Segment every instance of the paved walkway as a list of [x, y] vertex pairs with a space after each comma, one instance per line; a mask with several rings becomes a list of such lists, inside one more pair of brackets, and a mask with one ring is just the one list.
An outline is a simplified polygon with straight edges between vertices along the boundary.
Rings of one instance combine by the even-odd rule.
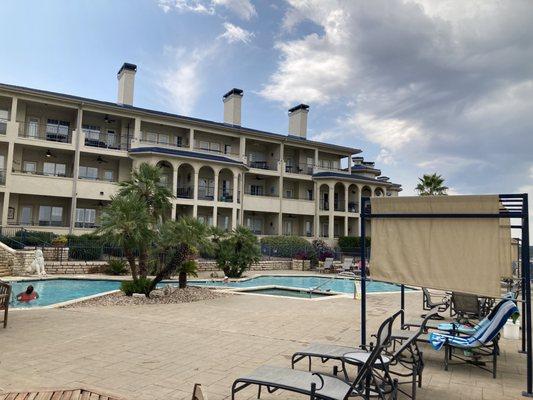
[[121, 400], [109, 394], [104, 394], [98, 391], [85, 389], [60, 390], [48, 389], [42, 389], [42, 390], [31, 392], [14, 392], [0, 393], [0, 400]]
[[[359, 303], [350, 298], [338, 298], [321, 301], [241, 295], [234, 295], [219, 299], [197, 303], [127, 307], [27, 310], [11, 312], [7, 330], [0, 329], [0, 391], [28, 390], [41, 387], [96, 387], [128, 399], [190, 399], [194, 383], [201, 383], [211, 400], [228, 398], [233, 379], [262, 364], [289, 366], [290, 354], [312, 341], [359, 344]], [[442, 368], [443, 353], [424, 348], [427, 365], [424, 375], [424, 386], [418, 393], [420, 399], [518, 399], [525, 385], [525, 356], [517, 353], [519, 342], [503, 340], [498, 379], [493, 380], [490, 374], [470, 366], [458, 366], [445, 373]], [[373, 332], [381, 320], [398, 308], [399, 294], [369, 295], [369, 332]], [[408, 293], [407, 308], [411, 317], [420, 314], [421, 297], [419, 293]], [[294, 399], [299, 397], [282, 391], [274, 396], [265, 392], [261, 398]], [[254, 398], [255, 390], [247, 389], [237, 395], [238, 399]]]

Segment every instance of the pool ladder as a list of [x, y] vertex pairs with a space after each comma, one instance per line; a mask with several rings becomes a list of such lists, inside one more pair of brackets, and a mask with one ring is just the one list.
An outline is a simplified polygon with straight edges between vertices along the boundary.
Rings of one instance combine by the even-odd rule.
[[334, 276], [332, 277], [326, 281], [315, 287], [310, 289], [309, 292], [309, 298], [312, 298], [312, 294], [317, 291], [318, 291], [318, 289], [324, 286], [330, 282], [334, 279], [336, 279], [336, 276]]

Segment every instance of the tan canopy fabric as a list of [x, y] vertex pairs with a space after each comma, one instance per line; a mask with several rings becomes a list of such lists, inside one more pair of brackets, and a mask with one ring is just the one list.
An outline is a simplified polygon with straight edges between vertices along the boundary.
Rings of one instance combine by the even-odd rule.
[[[373, 279], [444, 290], [457, 291], [500, 298], [500, 278], [510, 270], [510, 230], [508, 221], [501, 222], [498, 218], [374, 218], [371, 221], [372, 248], [370, 266], [371, 275]], [[498, 196], [494, 195], [477, 196], [438, 196], [371, 198], [372, 214], [430, 214], [459, 213], [495, 214], [499, 212], [500, 204]]]

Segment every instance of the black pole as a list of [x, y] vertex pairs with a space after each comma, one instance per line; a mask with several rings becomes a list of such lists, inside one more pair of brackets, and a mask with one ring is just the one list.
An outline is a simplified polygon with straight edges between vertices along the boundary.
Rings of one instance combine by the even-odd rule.
[[366, 345], [366, 238], [366, 209], [368, 198], [363, 198], [362, 196], [361, 201], [361, 240], [360, 244], [361, 270], [361, 345]]
[[[523, 266], [525, 261], [520, 256], [518, 262], [519, 269], [518, 272], [520, 278], [521, 286], [521, 297], [522, 301], [521, 308], [521, 328], [522, 332], [521, 343], [521, 348], [520, 353], [526, 353], [526, 339], [527, 335], [526, 328], [526, 308], [525, 299], [526, 281], [524, 275], [524, 270]], [[519, 240], [519, 250], [521, 255], [522, 249], [522, 244]]]
[[[400, 301], [401, 305], [401, 309], [405, 311], [405, 285], [403, 284], [401, 284], [401, 296]], [[405, 313], [404, 311], [401, 315], [401, 328], [404, 329], [405, 319]]]
[[526, 372], [527, 374], [527, 390], [522, 394], [527, 397], [533, 397], [532, 366], [532, 348], [531, 325], [531, 288], [530, 257], [529, 226], [528, 194], [524, 194], [523, 197], [522, 220], [522, 246], [521, 250], [522, 264], [522, 268], [524, 276], [525, 286], [526, 314], [526, 319], [527, 367]]

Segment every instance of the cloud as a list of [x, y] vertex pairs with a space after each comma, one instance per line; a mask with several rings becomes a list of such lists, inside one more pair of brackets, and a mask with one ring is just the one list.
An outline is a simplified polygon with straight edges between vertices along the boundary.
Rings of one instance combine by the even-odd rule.
[[249, 43], [254, 35], [253, 33], [235, 25], [228, 22], [223, 24], [225, 30], [224, 33], [219, 36], [219, 38], [223, 38], [229, 43], [240, 42], [245, 43]]
[[[298, 102], [308, 103], [317, 109], [341, 105], [342, 114], [334, 126], [328, 128], [328, 137], [337, 133], [339, 142], [356, 147], [362, 147], [369, 143], [377, 146], [378, 161], [395, 166], [394, 173], [410, 185], [427, 169], [436, 169], [457, 192], [470, 193], [515, 191], [527, 185], [533, 185], [531, 154], [533, 136], [530, 132], [533, 120], [533, 25], [527, 20], [533, 12], [533, 3], [523, 0], [511, 2], [487, 1], [376, 0], [371, 2], [324, 0], [286, 0], [289, 5], [281, 28], [291, 33], [282, 36], [275, 45], [280, 57], [277, 67], [259, 92], [263, 97], [286, 106]], [[316, 32], [298, 36], [298, 25], [306, 20], [317, 26]]]
[[217, 13], [217, 8], [223, 7], [244, 20], [248, 20], [257, 15], [254, 5], [248, 0], [157, 0], [158, 6], [166, 13], [175, 10], [179, 12], [191, 12], [195, 13], [213, 15]]

